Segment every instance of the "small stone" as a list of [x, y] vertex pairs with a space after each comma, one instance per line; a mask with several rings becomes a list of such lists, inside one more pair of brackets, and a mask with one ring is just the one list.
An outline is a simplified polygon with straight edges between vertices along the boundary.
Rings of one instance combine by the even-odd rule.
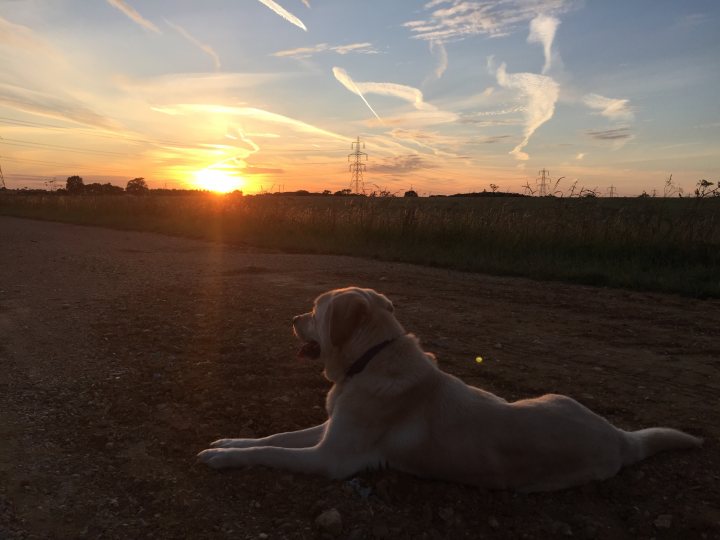
[[269, 535], [265, 533], [260, 533], [258, 536], [259, 539], [263, 540], [267, 540], [269, 537]]
[[494, 344], [494, 348], [497, 349], [502, 349], [503, 347], [502, 343], [498, 342]]
[[658, 516], [653, 522], [656, 528], [663, 529], [669, 529], [672, 525], [673, 516], [668, 514], [664, 514]]
[[493, 529], [499, 529], [500, 525], [498, 521], [495, 517], [490, 517], [488, 521], [489, 526]]
[[342, 518], [338, 510], [334, 508], [332, 508], [323, 512], [316, 518], [315, 523], [322, 532], [326, 532], [333, 536], [339, 536], [342, 531]]

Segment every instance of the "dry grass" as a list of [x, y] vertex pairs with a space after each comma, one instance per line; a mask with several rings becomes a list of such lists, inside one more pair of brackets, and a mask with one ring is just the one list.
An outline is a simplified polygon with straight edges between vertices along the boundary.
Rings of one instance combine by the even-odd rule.
[[704, 296], [720, 297], [720, 200], [647, 198], [629, 199], [487, 198], [373, 198], [355, 197], [219, 196], [208, 194], [188, 196], [106, 197], [6, 194], [0, 195], [0, 214], [156, 232], [295, 251], [358, 255], [473, 271]]

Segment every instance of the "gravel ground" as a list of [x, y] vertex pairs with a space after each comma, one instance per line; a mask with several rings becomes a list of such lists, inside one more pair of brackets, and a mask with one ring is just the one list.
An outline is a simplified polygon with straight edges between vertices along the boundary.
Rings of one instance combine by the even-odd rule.
[[[345, 257], [278, 253], [163, 236], [0, 217], [0, 539], [31, 538], [538, 538], [720, 538], [720, 336], [720, 302], [448, 271]], [[307, 310], [316, 294], [350, 284], [376, 288], [393, 299], [399, 320], [436, 354], [443, 369], [511, 400], [552, 392], [569, 394], [625, 429], [667, 424], [707, 438], [701, 450], [662, 454], [622, 471], [614, 479], [556, 493], [524, 495], [419, 479], [387, 471], [367, 473], [343, 482], [261, 468], [216, 472], [196, 464], [194, 455], [219, 436], [258, 436], [305, 427], [324, 420], [323, 399], [329, 387], [318, 364], [296, 361], [290, 319]]]

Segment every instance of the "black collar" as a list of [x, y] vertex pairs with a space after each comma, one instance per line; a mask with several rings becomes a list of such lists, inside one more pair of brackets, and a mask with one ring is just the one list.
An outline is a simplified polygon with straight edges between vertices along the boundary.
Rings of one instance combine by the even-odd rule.
[[346, 373], [344, 378], [348, 379], [364, 370], [368, 363], [383, 349], [397, 339], [397, 337], [382, 342], [374, 346], [368, 350], [352, 364]]

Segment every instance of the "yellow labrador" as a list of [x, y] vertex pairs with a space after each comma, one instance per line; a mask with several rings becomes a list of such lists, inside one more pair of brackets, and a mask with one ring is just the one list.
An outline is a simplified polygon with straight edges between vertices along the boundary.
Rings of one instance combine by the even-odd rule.
[[323, 359], [326, 377], [334, 384], [327, 397], [328, 420], [319, 426], [257, 439], [221, 439], [199, 454], [199, 460], [214, 468], [239, 467], [258, 465], [341, 478], [369, 469], [387, 467], [424, 477], [468, 483], [484, 487], [528, 491], [555, 490], [611, 477], [621, 468], [662, 450], [698, 447], [703, 440], [680, 431], [659, 427], [630, 432], [619, 429], [568, 396], [550, 395], [510, 403], [440, 370], [432, 355], [423, 351], [414, 335], [407, 334], [393, 314], [393, 304], [383, 295], [372, 290], [353, 287], [331, 291], [318, 297], [311, 312], [293, 318], [294, 333], [304, 342], [300, 355]]

